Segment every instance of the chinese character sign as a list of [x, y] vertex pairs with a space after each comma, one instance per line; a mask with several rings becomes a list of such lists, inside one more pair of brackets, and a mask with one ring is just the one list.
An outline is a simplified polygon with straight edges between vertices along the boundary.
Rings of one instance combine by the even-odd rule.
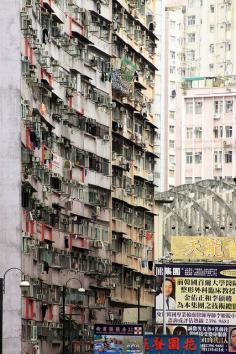
[[161, 354], [199, 354], [201, 353], [200, 348], [200, 338], [196, 336], [183, 336], [163, 335], [158, 336], [144, 336], [144, 354], [152, 354], [156, 353]]
[[156, 298], [156, 309], [159, 310], [163, 309], [163, 300], [165, 305], [166, 310], [199, 311], [236, 312], [236, 268], [235, 266], [198, 265], [175, 265], [165, 266], [165, 284], [163, 284], [163, 266], [159, 266], [156, 268], [157, 282], [159, 293]]
[[236, 259], [236, 237], [213, 237], [209, 236], [207, 237], [197, 236], [171, 236], [171, 251], [173, 254], [173, 260], [179, 260], [184, 261], [188, 260], [195, 261], [215, 261], [228, 260], [228, 261]]
[[116, 325], [100, 324], [96, 324], [94, 328], [94, 354], [101, 354], [105, 353], [116, 354], [127, 354], [125, 353], [134, 354], [143, 354], [143, 327], [140, 325]]
[[[199, 335], [201, 339], [201, 353], [227, 353], [236, 352], [236, 265], [212, 264], [186, 264], [174, 263], [166, 265], [157, 265], [156, 270], [157, 291], [156, 302], [156, 323], [161, 327], [163, 323], [163, 313], [165, 316], [167, 325], [167, 334], [173, 335], [177, 334], [176, 328], [181, 328], [181, 335]], [[165, 271], [165, 282], [163, 282], [163, 277]], [[155, 331], [157, 333], [164, 333]]]

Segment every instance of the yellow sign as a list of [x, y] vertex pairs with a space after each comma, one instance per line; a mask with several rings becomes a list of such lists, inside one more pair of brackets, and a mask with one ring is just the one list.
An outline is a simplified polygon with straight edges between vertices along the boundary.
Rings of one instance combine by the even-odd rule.
[[183, 310], [194, 311], [192, 310], [205, 311], [228, 312], [236, 310], [236, 280], [231, 279], [213, 278], [196, 278], [176, 277], [176, 289], [175, 294], [176, 310]]
[[228, 261], [236, 261], [236, 237], [222, 237], [200, 236], [173, 236], [171, 239], [171, 251], [173, 255], [173, 260], [186, 261], [186, 260], [197, 261], [219, 261], [223, 260]]

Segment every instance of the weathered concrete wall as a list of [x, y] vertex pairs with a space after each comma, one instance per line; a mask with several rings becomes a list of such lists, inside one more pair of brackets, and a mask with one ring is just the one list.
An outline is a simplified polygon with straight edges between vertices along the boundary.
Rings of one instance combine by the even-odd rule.
[[[20, 50], [20, 0], [9, 0], [7, 1], [0, 1], [0, 92], [0, 247], [1, 251], [0, 272], [1, 277], [9, 267], [20, 267], [21, 261], [21, 247], [20, 243], [21, 237], [20, 206], [20, 164], [21, 160], [20, 147], [20, 77], [21, 73]], [[20, 281], [20, 273], [15, 270], [7, 274], [6, 283], [6, 292], [4, 296], [3, 331], [3, 354], [21, 354], [21, 304], [20, 289], [19, 285]]]

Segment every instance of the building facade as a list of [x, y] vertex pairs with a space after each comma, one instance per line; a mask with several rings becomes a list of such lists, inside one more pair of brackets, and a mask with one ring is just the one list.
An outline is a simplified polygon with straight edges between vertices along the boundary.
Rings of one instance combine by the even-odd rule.
[[234, 1], [228, 0], [213, 0], [209, 1], [195, 0], [189, 0], [186, 4], [186, 12], [185, 16], [186, 30], [185, 36], [186, 40], [186, 77], [193, 77], [226, 76], [233, 75], [236, 69], [234, 60], [236, 47], [233, 39], [234, 33], [234, 25], [236, 13], [235, 8], [236, 5]]
[[[112, 134], [112, 232], [113, 256], [113, 263], [115, 273], [120, 275], [117, 284], [110, 299], [114, 306], [137, 307], [138, 288], [143, 284], [140, 294], [141, 306], [153, 307], [153, 296], [150, 291], [152, 282], [154, 251], [155, 221], [155, 206], [153, 202], [154, 190], [156, 185], [157, 139], [158, 116], [155, 110], [156, 103], [155, 84], [157, 64], [156, 53], [156, 44], [157, 38], [155, 32], [156, 23], [155, 19], [157, 7], [161, 2], [152, 1], [148, 4], [144, 1], [137, 1], [136, 7], [130, 1], [128, 6], [123, 1], [113, 2], [113, 21], [116, 20], [117, 26], [113, 34], [114, 45], [113, 50], [113, 78], [112, 83], [113, 97]], [[133, 84], [131, 80], [133, 74], [134, 78]]]
[[[234, 57], [235, 45], [232, 40], [234, 33], [235, 3], [231, 1], [210, 1], [190, 0], [188, 1], [169, 1], [166, 10], [167, 15], [172, 9], [172, 16], [182, 24], [182, 32], [177, 30], [174, 38], [182, 37], [182, 54], [179, 62], [176, 62], [176, 69], [170, 60], [165, 73], [173, 73], [177, 70], [179, 84], [176, 89], [175, 114], [171, 112], [171, 100], [167, 99], [168, 95], [166, 94], [164, 127], [166, 140], [166, 152], [165, 156], [166, 166], [164, 170], [165, 177], [164, 191], [171, 187], [185, 183], [190, 183], [208, 178], [225, 178], [234, 177], [234, 157], [235, 153], [234, 134], [234, 98], [235, 76]], [[173, 41], [170, 27], [174, 25], [170, 17], [166, 22], [166, 43]], [[170, 50], [165, 50], [166, 63], [172, 54]], [[175, 116], [175, 126], [169, 123], [169, 116]], [[174, 167], [171, 168], [170, 159], [174, 161]], [[171, 139], [170, 131], [174, 132]], [[183, 17], [178, 17], [181, 12]]]
[[162, 190], [167, 190], [175, 185], [176, 171], [176, 153], [175, 149], [176, 141], [176, 120], [179, 113], [177, 109], [177, 105], [179, 97], [182, 78], [185, 74], [184, 61], [185, 37], [184, 39], [185, 28], [184, 21], [185, 17], [182, 2], [172, 2], [165, 10], [165, 49], [165, 76], [163, 96], [164, 96], [164, 109], [163, 122], [161, 134], [163, 138], [161, 146], [162, 153], [160, 158], [164, 160], [163, 171], [164, 181]]
[[[16, 276], [13, 269], [6, 281], [6, 294], [4, 298], [4, 349], [6, 353], [31, 353], [35, 345], [39, 346], [40, 353], [62, 353], [64, 337], [64, 349], [76, 353], [91, 353], [93, 324], [97, 322], [123, 322], [126, 308], [132, 308], [136, 313], [139, 300], [141, 307], [153, 308], [153, 271], [156, 207], [154, 201], [154, 190], [157, 184], [158, 132], [158, 120], [155, 82], [157, 67], [157, 56], [156, 15], [161, 1], [55, 0], [23, 0], [18, 3], [12, 1], [12, 12], [1, 3], [0, 8], [6, 15], [6, 21], [0, 25], [10, 28], [0, 59], [6, 70], [6, 86], [1, 86], [2, 110], [5, 106], [5, 96], [15, 111], [3, 110], [1, 116], [11, 136], [1, 132], [3, 147], [0, 158], [5, 171], [10, 156], [9, 149], [13, 147], [11, 178], [5, 174], [0, 175], [0, 184], [4, 191], [1, 201], [2, 218], [1, 229], [3, 235], [8, 236], [10, 244], [3, 242], [6, 258], [1, 268], [2, 274], [11, 267], [22, 268], [24, 279], [30, 281], [30, 287], [23, 291], [20, 306], [20, 291], [12, 281]], [[14, 51], [7, 48], [16, 32]], [[19, 7], [20, 25], [14, 11], [17, 3]], [[7, 300], [11, 293], [15, 306]], [[9, 65], [5, 56], [5, 50], [9, 52]], [[14, 247], [14, 252], [7, 252], [10, 246]], [[5, 219], [9, 227], [3, 227]], [[19, 154], [21, 137], [21, 159]], [[20, 212], [20, 191], [22, 207]], [[6, 339], [14, 336], [14, 341]], [[22, 351], [19, 345], [22, 338]]]
[[220, 84], [218, 79], [212, 78], [197, 80], [185, 81], [185, 84], [193, 86], [195, 88], [184, 90], [182, 100], [179, 101], [179, 112], [181, 112], [177, 126], [176, 137], [176, 162], [179, 167], [176, 176], [176, 184], [193, 183], [205, 179], [218, 179], [235, 177], [235, 162], [236, 156], [235, 133], [235, 83], [231, 77], [227, 80], [223, 79]]

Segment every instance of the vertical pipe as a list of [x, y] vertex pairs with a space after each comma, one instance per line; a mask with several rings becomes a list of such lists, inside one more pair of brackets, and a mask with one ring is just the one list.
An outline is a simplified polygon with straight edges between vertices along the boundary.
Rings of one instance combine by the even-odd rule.
[[3, 350], [3, 278], [0, 278], [0, 354], [2, 354]]
[[140, 323], [140, 303], [141, 291], [141, 287], [139, 286], [137, 290], [138, 292], [138, 323]]
[[[63, 329], [63, 336], [62, 340], [63, 340], [62, 350], [62, 354], [65, 354], [65, 300], [66, 292], [66, 288], [67, 287], [63, 286], [63, 301], [62, 308], [63, 306], [62, 313]], [[1, 352], [0, 354], [2, 354]]]
[[166, 314], [165, 297], [165, 288], [166, 276], [165, 269], [165, 265], [163, 262], [163, 334], [166, 335]]
[[153, 319], [153, 335], [155, 335], [156, 319], [156, 298], [157, 290], [156, 277], [156, 273], [155, 271], [154, 286], [154, 304]]

